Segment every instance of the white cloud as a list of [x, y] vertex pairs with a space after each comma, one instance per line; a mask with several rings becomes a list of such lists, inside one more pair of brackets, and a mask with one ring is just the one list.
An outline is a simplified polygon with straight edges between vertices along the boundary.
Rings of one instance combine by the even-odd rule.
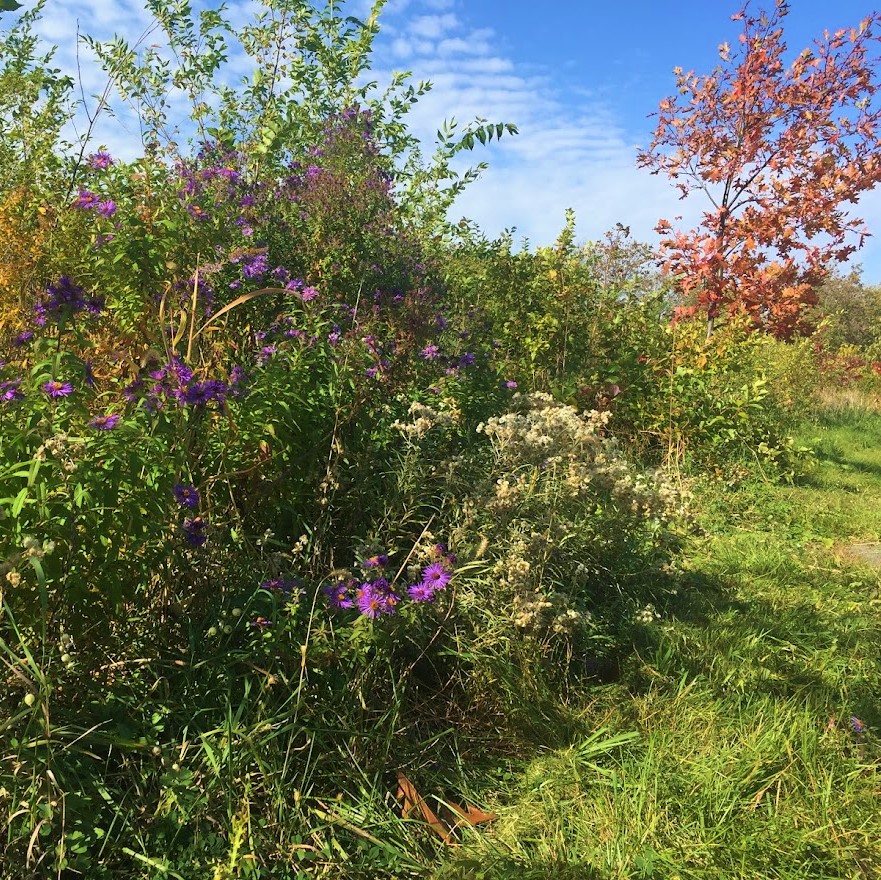
[[415, 50], [411, 41], [398, 37], [392, 43], [392, 52], [395, 57], [403, 59], [409, 58], [413, 55]]
[[434, 39], [439, 37], [457, 27], [458, 21], [455, 15], [447, 13], [442, 15], [428, 15], [418, 16], [410, 22], [407, 27], [408, 32], [417, 36]]

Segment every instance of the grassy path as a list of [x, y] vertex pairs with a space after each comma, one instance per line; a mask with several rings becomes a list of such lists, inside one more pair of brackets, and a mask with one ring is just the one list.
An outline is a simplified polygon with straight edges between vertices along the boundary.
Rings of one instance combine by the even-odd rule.
[[753, 486], [699, 497], [706, 534], [687, 551], [682, 606], [676, 617], [647, 628], [644, 642], [619, 681], [594, 691], [591, 706], [578, 710], [583, 732], [572, 745], [546, 751], [497, 784], [499, 819], [491, 833], [473, 836], [437, 873], [437, 878], [550, 878], [578, 880], [622, 878], [881, 878], [881, 598], [879, 571], [848, 558], [845, 548], [855, 541], [873, 542], [881, 539], [881, 416], [863, 413], [827, 414], [801, 436], [819, 451], [816, 464], [798, 486]]

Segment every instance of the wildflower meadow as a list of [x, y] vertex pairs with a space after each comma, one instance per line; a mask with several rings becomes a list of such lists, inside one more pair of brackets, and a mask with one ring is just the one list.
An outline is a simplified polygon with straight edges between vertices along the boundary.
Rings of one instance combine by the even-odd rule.
[[[880, 434], [881, 344], [877, 289], [832, 271], [787, 301], [785, 334], [760, 309], [664, 271], [654, 250], [618, 228], [599, 241], [579, 244], [572, 212], [552, 247], [524, 247], [448, 220], [450, 206], [482, 169], [460, 161], [490, 141], [517, 137], [516, 120], [442, 123], [430, 157], [408, 127], [407, 112], [431, 86], [399, 74], [381, 85], [370, 80], [383, 0], [361, 21], [330, 4], [263, 0], [251, 25], [235, 33], [220, 11], [169, 0], [147, 0], [162, 37], [150, 47], [83, 37], [107, 76], [108, 92], [90, 103], [34, 34], [50, 3], [0, 5], [0, 665], [0, 878], [106, 878], [513, 877], [872, 877], [881, 867], [872, 801], [878, 766], [877, 576], [814, 556], [795, 565], [786, 554], [879, 537], [866, 497], [881, 490], [865, 436]], [[125, 160], [92, 136], [114, 98], [138, 111], [141, 153]], [[830, 468], [846, 466], [864, 515], [836, 495], [837, 519], [803, 493], [836, 490]], [[253, 68], [234, 88], [224, 70], [233, 39]], [[873, 321], [854, 327], [842, 303], [859, 303]], [[777, 862], [752, 844], [772, 840]]]

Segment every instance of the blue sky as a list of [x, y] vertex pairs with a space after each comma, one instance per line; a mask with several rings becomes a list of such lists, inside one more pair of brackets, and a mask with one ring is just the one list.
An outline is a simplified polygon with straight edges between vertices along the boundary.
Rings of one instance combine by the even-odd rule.
[[[738, 4], [724, 0], [627, 0], [623, 2], [549, 2], [540, 11], [532, 0], [389, 0], [381, 18], [382, 31], [376, 46], [374, 75], [382, 81], [395, 70], [412, 70], [415, 79], [432, 79], [435, 88], [411, 113], [412, 128], [428, 143], [444, 118], [454, 117], [462, 124], [478, 116], [518, 124], [520, 135], [475, 152], [474, 158], [489, 161], [489, 171], [462, 196], [452, 215], [476, 220], [491, 236], [510, 226], [534, 245], [551, 243], [561, 228], [567, 206], [576, 209], [579, 239], [595, 239], [621, 221], [639, 238], [654, 242], [653, 228], [659, 218], [680, 214], [693, 222], [705, 205], [697, 199], [681, 202], [668, 182], [635, 168], [635, 152], [650, 141], [653, 124], [648, 116], [674, 87], [673, 66], [707, 73], [718, 62], [717, 46], [725, 40], [735, 41], [740, 27], [729, 20]], [[46, 37], [60, 44], [58, 61], [73, 66], [72, 26], [78, 16], [82, 30], [102, 39], [116, 32], [135, 39], [149, 19], [138, 0], [93, 0], [87, 7], [74, 0], [49, 0], [50, 13], [42, 26]], [[797, 53], [824, 30], [855, 25], [873, 9], [858, 0], [794, 0], [785, 26], [789, 47]], [[868, 283], [881, 283], [881, 191], [866, 195], [857, 209], [874, 235], [857, 257]], [[245, 22], [257, 7], [248, 0], [232, 0], [227, 4], [231, 18]], [[341, 8], [363, 16], [369, 0], [348, 0]], [[103, 127], [101, 137], [112, 147], [120, 138], [119, 132]]]

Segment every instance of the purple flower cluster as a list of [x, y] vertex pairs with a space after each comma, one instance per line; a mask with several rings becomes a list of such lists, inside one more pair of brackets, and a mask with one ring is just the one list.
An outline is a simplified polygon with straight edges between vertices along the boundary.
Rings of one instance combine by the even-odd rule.
[[381, 577], [371, 582], [364, 582], [355, 590], [355, 602], [361, 614], [371, 619], [375, 619], [381, 616], [388, 616], [396, 614], [396, 607], [400, 601], [400, 596], [394, 592], [387, 579]]
[[142, 397], [144, 406], [148, 411], [156, 411], [162, 409], [168, 400], [174, 401], [180, 406], [189, 406], [197, 410], [205, 409], [209, 403], [214, 403], [219, 409], [223, 409], [229, 396], [238, 397], [243, 393], [242, 383], [244, 379], [244, 373], [230, 374], [230, 383], [217, 379], [195, 381], [193, 371], [179, 357], [174, 357], [169, 364], [149, 370], [145, 376], [153, 381], [151, 386], [146, 383], [144, 377], [140, 376], [124, 388], [123, 395], [131, 403]]
[[73, 208], [81, 210], [94, 210], [101, 215], [108, 218], [115, 214], [117, 210], [116, 203], [111, 199], [104, 199], [99, 195], [89, 190], [80, 189], [77, 197], [72, 204]]
[[35, 335], [33, 331], [23, 331], [16, 335], [12, 340], [12, 346], [19, 348], [25, 346], [35, 338]]
[[110, 154], [104, 151], [98, 151], [88, 157], [88, 163], [91, 168], [97, 170], [103, 170], [114, 164], [114, 162]]
[[248, 280], [255, 280], [263, 277], [269, 272], [269, 262], [266, 253], [258, 253], [254, 254], [244, 254], [238, 259], [231, 262], [240, 262], [243, 277]]
[[191, 217], [198, 222], [208, 222], [213, 220], [219, 225], [238, 225], [245, 236], [253, 235], [257, 218], [244, 215], [241, 209], [255, 206], [257, 201], [249, 190], [258, 191], [266, 186], [259, 182], [246, 184], [239, 169], [247, 162], [240, 152], [228, 150], [216, 142], [204, 142], [195, 159], [177, 162], [175, 170], [179, 180], [178, 197]]
[[180, 398], [184, 404], [199, 409], [204, 409], [210, 402], [215, 402], [220, 410], [225, 405], [230, 386], [221, 380], [215, 379], [197, 382], [191, 382], [186, 388], [182, 389]]
[[173, 493], [176, 500], [181, 506], [189, 508], [195, 508], [199, 506], [200, 500], [200, 495], [195, 486], [187, 484], [177, 483], [173, 488]]
[[185, 539], [189, 545], [195, 547], [203, 545], [207, 539], [205, 532], [207, 524], [201, 516], [195, 516], [197, 517], [187, 518], [183, 521], [182, 529]]
[[[361, 567], [371, 573], [363, 580], [354, 578], [340, 579], [321, 588], [330, 607], [341, 610], [355, 608], [363, 615], [372, 619], [395, 614], [401, 598], [387, 578], [378, 574], [389, 564], [388, 554], [380, 553], [362, 560]], [[437, 593], [446, 588], [452, 577], [456, 557], [447, 552], [445, 545], [437, 544], [431, 551], [429, 564], [423, 568], [420, 581], [407, 588], [407, 595], [413, 602], [432, 602]]]
[[448, 567], [448, 562], [444, 560], [431, 563], [423, 569], [420, 581], [408, 587], [408, 595], [414, 602], [430, 602], [434, 600], [436, 593], [446, 588], [452, 577], [452, 573]]
[[368, 569], [381, 569], [388, 565], [389, 561], [389, 555], [382, 553], [371, 556], [365, 559], [362, 563], [363, 568]]
[[77, 197], [72, 204], [72, 208], [83, 210], [90, 210], [95, 208], [101, 203], [101, 197], [88, 190], [80, 189]]
[[261, 582], [261, 588], [269, 592], [282, 597], [287, 598], [296, 592], [302, 592], [302, 580], [295, 578], [291, 579], [277, 578], [273, 578]]
[[197, 303], [202, 305], [206, 317], [210, 317], [213, 312], [215, 293], [213, 288], [202, 275], [197, 276], [191, 276], [187, 279], [180, 279], [175, 282], [174, 289], [180, 298], [181, 306], [188, 306], [192, 298], [195, 285]]
[[401, 598], [394, 590], [392, 586], [385, 577], [377, 577], [372, 580], [360, 581], [354, 578], [339, 580], [321, 588], [330, 607], [337, 609], [350, 609], [356, 607], [361, 614], [371, 619], [394, 615]]
[[41, 326], [45, 325], [48, 317], [59, 320], [73, 314], [83, 311], [96, 315], [100, 313], [104, 305], [103, 299], [99, 297], [89, 297], [81, 286], [77, 284], [67, 275], [61, 275], [57, 282], [47, 286], [45, 301], [35, 306], [36, 323]]
[[354, 598], [355, 592], [359, 585], [358, 581], [353, 578], [344, 580], [340, 580], [322, 587], [322, 590], [330, 607], [337, 609], [349, 609], [354, 607]]
[[7, 403], [24, 399], [24, 394], [20, 387], [22, 381], [21, 377], [6, 381], [0, 383], [0, 402]]
[[97, 416], [88, 423], [91, 428], [101, 431], [111, 431], [116, 427], [121, 417], [119, 414], [106, 414], [108, 415]]

